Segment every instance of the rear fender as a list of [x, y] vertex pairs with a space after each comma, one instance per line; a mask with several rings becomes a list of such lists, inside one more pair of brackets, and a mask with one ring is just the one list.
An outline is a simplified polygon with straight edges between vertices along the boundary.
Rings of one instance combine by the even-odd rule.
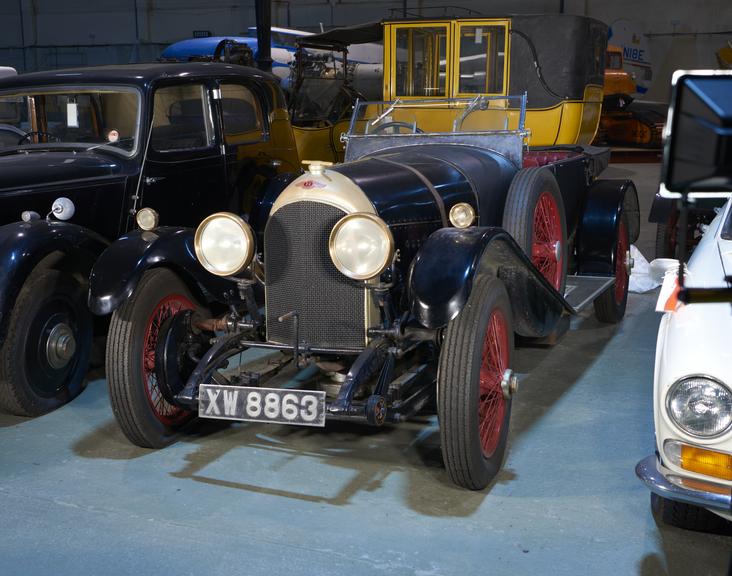
[[103, 237], [88, 229], [71, 223], [55, 221], [38, 220], [30, 222], [17, 222], [0, 227], [0, 346], [4, 342], [8, 325], [8, 319], [15, 301], [24, 283], [33, 270], [40, 265], [63, 269], [87, 275], [92, 264], [109, 244]]
[[612, 276], [615, 272], [614, 260], [618, 226], [620, 222], [620, 216], [623, 211], [626, 213], [630, 243], [634, 243], [638, 239], [640, 228], [638, 201], [635, 185], [629, 180], [603, 180], [596, 180], [588, 191], [584, 210], [578, 233], [577, 254], [577, 269], [579, 274], [603, 275]]
[[652, 204], [649, 215], [649, 222], [666, 224], [670, 218], [675, 208], [675, 199], [665, 198], [660, 195], [660, 192], [656, 192]]
[[510, 297], [515, 323], [514, 330], [523, 336], [532, 337], [544, 337], [552, 331], [563, 312], [572, 310], [564, 300], [535, 268], [512, 237], [500, 227], [472, 227], [467, 229], [443, 228], [433, 233], [421, 248], [410, 267], [409, 282], [411, 311], [417, 321], [426, 327], [434, 329], [442, 327], [458, 315], [465, 305], [478, 275], [487, 275], [500, 278], [505, 284]]
[[93, 313], [99, 315], [110, 314], [132, 295], [144, 273], [149, 269], [159, 267], [167, 267], [176, 272], [189, 286], [201, 301], [219, 301], [225, 303], [234, 303], [239, 301], [237, 286], [233, 281], [211, 274], [200, 265], [195, 256], [194, 245], [194, 230], [188, 228], [170, 227], [161, 227], [151, 231], [136, 230], [122, 237], [108, 247], [94, 265], [90, 279], [89, 306]]

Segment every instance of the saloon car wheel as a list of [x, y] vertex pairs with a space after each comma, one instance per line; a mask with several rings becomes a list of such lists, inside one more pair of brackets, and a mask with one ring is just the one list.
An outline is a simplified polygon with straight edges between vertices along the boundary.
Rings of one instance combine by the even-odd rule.
[[564, 205], [558, 184], [551, 171], [543, 167], [533, 167], [520, 170], [513, 178], [508, 191], [504, 208], [503, 227], [516, 241], [539, 271], [559, 293], [563, 293], [566, 281], [567, 259], [567, 241]]
[[109, 332], [106, 356], [106, 369], [112, 407], [120, 427], [130, 441], [141, 447], [158, 448], [172, 443], [185, 426], [194, 418], [195, 414], [172, 404], [165, 399], [158, 384], [155, 368], [159, 330], [167, 319], [180, 312], [198, 308], [195, 299], [181, 279], [172, 271], [165, 269], [154, 269], [145, 273], [132, 296], [113, 314]]
[[506, 449], [511, 407], [510, 394], [506, 397], [501, 383], [511, 363], [513, 348], [513, 333], [510, 303], [505, 287], [499, 279], [479, 279], [474, 285], [469, 300], [459, 315], [448, 324], [440, 357], [438, 376], [438, 411], [443, 459], [452, 481], [465, 488], [476, 490], [483, 489], [499, 471]]
[[661, 518], [664, 523], [680, 528], [694, 531], [707, 532], [721, 532], [729, 529], [729, 523], [723, 518], [704, 508], [664, 498], [651, 492], [651, 507], [653, 512]]
[[629, 255], [630, 245], [626, 216], [622, 215], [618, 227], [614, 259], [615, 263], [615, 280], [613, 285], [593, 301], [596, 316], [601, 322], [612, 323], [619, 323], [624, 316], [626, 308], [630, 275]]
[[89, 362], [92, 333], [92, 318], [85, 301], [86, 287], [71, 275], [57, 270], [39, 268], [30, 275], [19, 293], [8, 322], [6, 338], [0, 352], [0, 409], [21, 416], [37, 416], [48, 412], [68, 402], [81, 392]]

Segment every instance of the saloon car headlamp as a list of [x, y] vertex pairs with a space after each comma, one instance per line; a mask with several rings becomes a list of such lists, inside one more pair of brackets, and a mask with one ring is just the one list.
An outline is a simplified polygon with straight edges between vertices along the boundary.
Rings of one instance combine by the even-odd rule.
[[229, 276], [237, 274], [246, 268], [251, 263], [255, 249], [255, 238], [252, 230], [248, 223], [234, 213], [220, 212], [207, 217], [197, 228], [194, 241], [196, 255], [202, 266], [212, 273], [221, 276]]
[[345, 275], [356, 280], [366, 280], [376, 277], [388, 267], [392, 260], [394, 252], [394, 241], [390, 230], [384, 221], [372, 214], [366, 213], [354, 213], [346, 216], [337, 222], [331, 232], [329, 240], [329, 249], [332, 260], [338, 270]]
[[722, 434], [732, 426], [732, 393], [726, 386], [714, 379], [703, 376], [694, 376], [681, 379], [672, 385], [667, 394], [666, 405], [669, 416], [680, 429], [689, 434], [701, 437], [713, 437]]
[[137, 212], [135, 216], [137, 224], [141, 229], [147, 231], [152, 230], [158, 226], [159, 220], [159, 215], [153, 208], [142, 208]]

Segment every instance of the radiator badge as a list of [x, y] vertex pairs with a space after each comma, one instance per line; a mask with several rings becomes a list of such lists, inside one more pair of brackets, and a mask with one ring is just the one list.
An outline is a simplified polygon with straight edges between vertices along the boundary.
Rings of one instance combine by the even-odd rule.
[[318, 188], [325, 188], [327, 185], [321, 182], [310, 179], [298, 182], [296, 186], [307, 189]]

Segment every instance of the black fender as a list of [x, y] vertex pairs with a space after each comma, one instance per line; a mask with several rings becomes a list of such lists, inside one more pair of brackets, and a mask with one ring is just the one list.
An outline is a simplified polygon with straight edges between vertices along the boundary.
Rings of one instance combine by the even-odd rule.
[[601, 179], [595, 181], [588, 190], [577, 239], [577, 272], [581, 274], [614, 276], [615, 270], [615, 249], [621, 212], [626, 213], [630, 243], [637, 242], [640, 230], [639, 207], [636, 188], [632, 180], [611, 180]]
[[665, 198], [660, 195], [660, 192], [657, 191], [654, 197], [651, 207], [648, 220], [649, 222], [665, 224], [668, 222], [675, 208], [675, 200], [670, 198]]
[[552, 332], [563, 312], [574, 312], [563, 298], [536, 269], [512, 237], [501, 227], [472, 227], [465, 229], [443, 228], [430, 235], [411, 264], [408, 281], [411, 313], [420, 324], [431, 329], [443, 327], [460, 313], [468, 299], [477, 274], [487, 274], [500, 278], [505, 284], [510, 297], [515, 323], [514, 329], [519, 335], [530, 337], [543, 337]]
[[194, 248], [194, 229], [175, 227], [161, 227], [151, 231], [135, 230], [115, 241], [104, 251], [95, 264], [90, 277], [89, 306], [93, 314], [104, 315], [112, 313], [127, 299], [131, 296], [146, 270], [157, 267], [168, 267], [178, 274], [202, 301], [218, 301], [224, 303], [232, 303], [239, 302], [237, 286], [235, 282], [212, 274], [205, 270], [196, 259]]
[[64, 257], [64, 265], [71, 266], [72, 271], [88, 273], [88, 268], [110, 243], [105, 238], [87, 228], [66, 222], [39, 220], [30, 222], [19, 222], [0, 226], [0, 345], [4, 342], [8, 324], [7, 320], [18, 295], [27, 278], [36, 267], [49, 256], [58, 254]]

